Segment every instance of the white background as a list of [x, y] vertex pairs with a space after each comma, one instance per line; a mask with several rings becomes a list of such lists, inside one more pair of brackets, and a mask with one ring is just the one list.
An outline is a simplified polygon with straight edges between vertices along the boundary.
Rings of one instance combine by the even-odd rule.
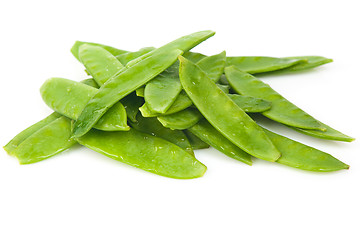
[[[359, 183], [360, 177], [359, 140], [349, 143], [322, 140], [300, 135], [287, 128], [276, 125], [272, 130], [327, 152], [349, 164], [351, 169], [332, 173], [317, 173], [307, 172], [259, 160], [251, 167], [229, 158], [212, 149], [196, 151], [196, 156], [209, 168], [204, 177], [193, 180], [177, 180], [161, 177], [123, 164], [82, 147], [76, 147], [45, 161], [30, 165], [20, 166], [15, 158], [8, 156], [5, 151], [0, 150], [0, 239], [8, 240], [79, 239], [159, 239], [215, 239], [278, 240], [293, 239], [360, 239], [359, 223], [360, 209]], [[360, 42], [359, 31], [360, 15], [356, 0], [328, 1], [194, 1], [37, 1], [28, 1], [2, 1], [0, 5], [0, 56], [1, 84], [0, 91], [1, 117], [0, 142], [2, 146], [20, 131], [51, 113], [40, 97], [39, 88], [48, 77], [59, 77], [80, 80], [86, 77], [82, 67], [69, 51], [75, 40], [98, 42], [133, 51], [146, 46], [160, 46], [180, 36], [197, 31], [211, 29], [218, 33], [193, 50], [212, 55], [226, 50], [228, 55], [258, 55], [280, 57], [302, 55], [320, 55], [333, 58], [334, 62], [311, 71], [263, 78], [271, 86], [290, 100], [320, 120], [356, 138], [360, 138], [359, 123]]]

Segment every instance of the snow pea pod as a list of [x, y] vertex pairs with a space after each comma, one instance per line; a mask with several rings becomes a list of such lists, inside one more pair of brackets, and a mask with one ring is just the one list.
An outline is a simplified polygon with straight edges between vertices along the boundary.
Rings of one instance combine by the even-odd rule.
[[262, 113], [263, 115], [273, 120], [290, 126], [302, 128], [307, 129], [315, 129], [324, 131], [326, 130], [318, 121], [308, 114], [287, 100], [274, 90], [267, 84], [258, 79], [251, 75], [240, 70], [233, 66], [225, 68], [225, 75], [233, 90], [240, 94], [253, 97], [261, 98], [271, 102], [273, 106], [268, 110]]
[[188, 153], [181, 148], [163, 139], [132, 129], [126, 132], [105, 132], [92, 129], [88, 133], [77, 139], [79, 143], [93, 150], [119, 161], [144, 170], [163, 176], [180, 179], [190, 179], [203, 176], [206, 170], [206, 166], [204, 165]]
[[234, 66], [240, 70], [249, 73], [253, 74], [258, 73], [269, 72], [286, 68], [293, 66], [301, 62], [305, 62], [305, 60], [299, 59], [277, 58], [272, 57], [254, 56], [248, 56], [244, 57], [241, 56], [237, 57], [226, 57], [226, 66]]
[[191, 133], [195, 135], [203, 141], [228, 156], [243, 162], [249, 165], [252, 165], [251, 156], [247, 153], [242, 150], [230, 141], [225, 137], [210, 124], [206, 119], [203, 119], [187, 130], [191, 132]]
[[109, 46], [97, 43], [87, 42], [80, 41], [76, 41], [72, 47], [71, 49], [71, 53], [72, 53], [74, 57], [80, 61], [79, 56], [79, 49], [83, 44], [87, 44], [89, 45], [101, 47], [108, 51], [109, 52], [113, 55], [116, 56], [125, 53], [129, 52], [128, 51], [119, 49]]
[[152, 47], [146, 47], [134, 52], [129, 52], [118, 55], [115, 57], [124, 65], [125, 65], [129, 62], [154, 50], [156, 48]]
[[90, 130], [105, 113], [110, 108], [121, 99], [153, 78], [175, 62], [178, 55], [183, 52], [177, 49], [170, 52], [160, 50], [129, 68], [127, 68], [119, 74], [114, 76], [103, 85], [99, 89], [86, 104], [80, 115], [74, 123], [73, 136], [76, 137], [80, 137]]
[[199, 138], [195, 135], [189, 131], [187, 130], [183, 130], [183, 131], [186, 135], [190, 143], [193, 150], [204, 149], [209, 148], [210, 146], [210, 145], [206, 143]]
[[219, 77], [223, 74], [226, 60], [226, 53], [225, 51], [221, 52], [221, 53], [207, 57], [206, 57], [202, 59], [196, 63], [199, 68], [203, 70], [212, 81], [216, 82], [221, 78]]
[[280, 153], [273, 144], [261, 128], [239, 107], [222, 91], [218, 88], [214, 82], [209, 79], [203, 71], [193, 63], [179, 55], [180, 63], [179, 74], [181, 83], [184, 89], [194, 104], [202, 114], [216, 129], [237, 146], [249, 154], [262, 159], [270, 161], [275, 161], [279, 158]]
[[251, 113], [258, 112], [263, 112], [270, 109], [272, 104], [270, 102], [263, 99], [246, 96], [235, 94], [228, 94], [229, 97], [241, 108], [246, 112], [253, 112]]
[[314, 68], [318, 66], [332, 62], [334, 60], [320, 56], [297, 56], [293, 57], [287, 57], [284, 59], [288, 59], [305, 60], [290, 67], [286, 68], [282, 70], [276, 71], [276, 73], [281, 72], [291, 72], [309, 69]]
[[63, 116], [61, 116], [33, 133], [18, 145], [13, 151], [13, 155], [17, 157], [20, 164], [28, 164], [37, 162], [48, 158], [73, 146], [77, 141], [70, 139], [71, 133], [71, 120]]
[[125, 67], [120, 63], [115, 56], [114, 56], [109, 52], [103, 48], [87, 44], [82, 44], [79, 49], [79, 57], [81, 61], [85, 67], [88, 73], [92, 76], [99, 86], [103, 85], [105, 82], [119, 71]]
[[347, 142], [351, 142], [355, 140], [355, 138], [349, 136], [344, 134], [337, 130], [325, 124], [320, 122], [321, 125], [325, 128], [326, 128], [326, 131], [313, 130], [290, 127], [293, 129], [301, 133], [311, 136], [324, 139], [331, 140], [342, 141]]
[[171, 106], [165, 113], [161, 114], [152, 112], [148, 107], [146, 103], [144, 103], [144, 105], [139, 108], [140, 111], [144, 117], [155, 117], [161, 115], [167, 115], [175, 113], [183, 110], [191, 106], [193, 104], [192, 103], [191, 99], [187, 96], [186, 92], [182, 90]]
[[136, 95], [139, 97], [144, 97], [144, 95], [145, 87], [138, 87], [140, 88], [136, 89]]
[[58, 118], [62, 116], [61, 115], [55, 112], [45, 118], [22, 131], [18, 134], [4, 146], [4, 148], [7, 152], [8, 154], [12, 155], [14, 150], [24, 141], [33, 134]]
[[145, 118], [140, 115], [136, 116], [136, 121], [132, 122], [130, 122], [130, 125], [135, 129], [139, 131], [144, 132], [148, 134], [162, 138], [177, 145], [182, 148], [186, 151], [193, 155], [194, 155], [191, 145], [186, 136], [182, 131], [176, 130], [172, 130], [168, 128], [166, 128], [155, 118]]
[[187, 129], [194, 125], [203, 117], [199, 111], [197, 109], [193, 108], [189, 108], [179, 112], [168, 115], [158, 116], [157, 118], [161, 124], [165, 127], [172, 129], [176, 129], [181, 130]]
[[263, 129], [278, 149], [281, 151], [282, 155], [276, 162], [282, 164], [292, 167], [298, 168], [304, 170], [322, 172], [337, 171], [335, 170], [348, 169], [349, 166], [332, 156], [331, 155], [309, 146], [300, 143], [285, 137], [272, 132], [266, 129]]
[[[46, 104], [51, 108], [57, 112], [72, 119], [76, 120], [79, 116], [82, 110], [93, 95], [97, 93], [97, 89], [86, 85], [82, 83], [60, 78], [50, 78], [40, 88], [41, 95]], [[97, 123], [94, 127], [106, 131], [125, 131], [130, 129], [127, 125], [126, 111], [122, 104], [119, 102], [114, 105], [109, 110]]]
[[151, 112], [158, 113], [165, 113], [169, 109], [176, 99], [180, 93], [182, 89], [179, 79], [178, 74], [178, 62], [177, 62], [171, 66], [152, 80], [146, 84], [144, 91], [144, 96], [147, 106]]

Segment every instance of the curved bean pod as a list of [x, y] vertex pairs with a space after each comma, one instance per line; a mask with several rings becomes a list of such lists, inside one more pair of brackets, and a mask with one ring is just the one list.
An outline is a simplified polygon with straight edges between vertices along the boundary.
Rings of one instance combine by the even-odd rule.
[[144, 47], [146, 48], [141, 48], [141, 49], [135, 52], [129, 52], [118, 55], [115, 57], [124, 65], [125, 65], [131, 61], [148, 53], [154, 50], [156, 48], [152, 47]]
[[157, 118], [162, 125], [167, 128], [181, 130], [187, 129], [191, 127], [197, 123], [203, 116], [201, 114], [197, 109], [193, 108], [189, 108], [179, 112], [168, 115], [158, 116]]
[[309, 146], [300, 143], [280, 135], [274, 133], [266, 129], [263, 129], [270, 138], [277, 148], [281, 151], [282, 155], [276, 162], [282, 164], [292, 167], [310, 171], [324, 172], [335, 171], [343, 169], [347, 169], [350, 167], [348, 165], [342, 162], [331, 155]]
[[71, 53], [72, 53], [74, 57], [80, 61], [79, 56], [79, 49], [81, 45], [86, 44], [94, 46], [102, 47], [103, 48], [109, 52], [113, 55], [116, 56], [125, 53], [129, 52], [128, 51], [119, 49], [109, 46], [97, 43], [87, 42], [80, 41], [76, 41], [72, 47], [71, 49]]
[[206, 143], [199, 138], [195, 135], [189, 131], [187, 130], [183, 130], [183, 131], [187, 137], [190, 143], [193, 150], [204, 149], [209, 148], [210, 146], [210, 145]]
[[308, 114], [287, 100], [274, 90], [267, 84], [258, 79], [251, 75], [240, 70], [233, 66], [225, 68], [225, 75], [233, 90], [240, 94], [253, 97], [261, 98], [271, 102], [273, 106], [268, 110], [262, 113], [263, 115], [273, 120], [290, 126], [307, 129], [315, 129], [324, 131], [326, 130], [318, 121]]
[[203, 119], [196, 124], [187, 130], [202, 140], [219, 151], [230, 157], [243, 162], [249, 165], [252, 165], [251, 156], [238, 147], [226, 138], [212, 126], [209, 122]]
[[272, 103], [263, 99], [246, 96], [235, 94], [227, 94], [236, 104], [246, 112], [250, 112], [253, 113], [258, 112], [262, 112], [266, 111], [270, 109], [272, 105]]
[[[51, 108], [57, 112], [72, 119], [76, 120], [87, 103], [98, 91], [97, 89], [86, 85], [82, 83], [60, 78], [50, 78], [40, 88], [41, 95], [45, 103]], [[94, 127], [106, 131], [125, 131], [130, 129], [127, 125], [126, 111], [122, 104], [118, 102], [98, 121]]]
[[131, 126], [135, 129], [139, 131], [144, 132], [148, 134], [162, 138], [168, 141], [173, 143], [182, 148], [189, 153], [193, 155], [194, 155], [191, 145], [186, 136], [182, 131], [176, 130], [172, 130], [168, 128], [166, 128], [155, 118], [145, 118], [140, 115], [136, 116], [136, 121], [130, 123]]
[[207, 167], [197, 160], [191, 155], [178, 146], [160, 138], [132, 129], [126, 132], [104, 132], [93, 129], [85, 135], [77, 139], [79, 143], [91, 149], [114, 159], [138, 168], [163, 176], [180, 179], [190, 179], [203, 176]]
[[261, 128], [239, 107], [222, 91], [218, 88], [214, 82], [209, 79], [203, 71], [190, 61], [179, 55], [180, 63], [179, 76], [183, 87], [194, 104], [208, 121], [227, 138], [237, 146], [246, 152], [254, 156], [265, 160], [274, 161], [279, 158], [280, 153], [273, 144]]

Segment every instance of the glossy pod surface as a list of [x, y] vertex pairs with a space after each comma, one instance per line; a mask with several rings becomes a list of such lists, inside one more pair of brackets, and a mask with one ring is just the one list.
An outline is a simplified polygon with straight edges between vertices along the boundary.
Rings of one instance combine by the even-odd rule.
[[184, 89], [194, 104], [206, 119], [219, 131], [227, 138], [237, 146], [246, 152], [254, 156], [265, 160], [274, 161], [279, 158], [280, 153], [260, 127], [239, 107], [222, 91], [218, 88], [214, 82], [209, 79], [203, 71], [202, 71], [193, 63], [180, 56], [180, 66], [179, 73], [181, 82]]
[[122, 54], [127, 53], [128, 51], [115, 48], [110, 46], [97, 43], [87, 42], [80, 41], [76, 41], [72, 47], [71, 49], [71, 53], [72, 53], [74, 57], [80, 61], [79, 56], [79, 49], [82, 45], [86, 44], [88, 45], [97, 46], [102, 48], [106, 50], [112, 54], [112, 55], [116, 56]]
[[[50, 78], [42, 86], [40, 90], [42, 98], [47, 105], [55, 111], [72, 119], [76, 120], [80, 115], [87, 103], [98, 91], [97, 89], [79, 82], [72, 81], [67, 79], [59, 78]], [[130, 129], [126, 122], [127, 121], [125, 109], [122, 104], [118, 102], [110, 108], [108, 112], [96, 123], [94, 127], [101, 130], [110, 131], [125, 131]]]
[[195, 125], [188, 129], [191, 133], [195, 135], [203, 141], [228, 156], [243, 162], [249, 165], [252, 165], [251, 156], [242, 150], [226, 138], [212, 126], [209, 122], [203, 119]]
[[42, 160], [46, 159], [73, 146], [77, 141], [70, 139], [71, 133], [71, 120], [65, 117], [59, 117], [45, 126], [41, 128], [28, 137], [18, 145], [16, 149], [14, 149], [13, 153], [18, 159], [21, 164], [28, 164], [38, 162]]
[[206, 172], [206, 166], [197, 160], [191, 155], [178, 146], [160, 138], [132, 129], [126, 132], [104, 132], [93, 129], [85, 135], [77, 139], [79, 143], [91, 149], [114, 159], [130, 165], [162, 176], [181, 179], [188, 179], [200, 177]]
[[273, 120], [290, 126], [308, 129], [327, 130], [322, 127], [318, 121], [308, 114], [287, 100], [274, 90], [267, 84], [258, 79], [251, 75], [240, 70], [233, 66], [229, 67], [226, 67], [225, 70], [226, 77], [231, 86], [233, 90], [242, 95], [254, 97], [263, 99], [271, 102], [272, 106], [269, 110], [262, 112], [263, 115]]
[[183, 130], [183, 131], [186, 135], [190, 143], [193, 150], [204, 149], [209, 148], [210, 146], [210, 145], [203, 141], [195, 135], [189, 131], [187, 130]]
[[325, 172], [334, 171], [343, 169], [347, 169], [350, 167], [348, 165], [342, 162], [331, 155], [309, 146], [300, 143], [280, 135], [274, 133], [268, 130], [264, 129], [266, 133], [270, 138], [278, 149], [281, 151], [282, 155], [277, 161], [278, 163], [286, 165], [292, 167], [310, 171]]
[[190, 143], [187, 138], [187, 137], [182, 131], [176, 130], [172, 130], [163, 126], [162, 125], [156, 118], [145, 118], [140, 115], [138, 115], [136, 119], [136, 121], [130, 123], [131, 126], [135, 129], [139, 131], [144, 132], [148, 134], [162, 138], [172, 143], [173, 143], [187, 151], [189, 153], [193, 155], [194, 155], [193, 150]]
[[160, 51], [137, 63], [131, 67], [127, 68], [118, 75], [116, 75], [110, 79], [103, 85], [99, 89], [97, 93], [89, 100], [74, 124], [73, 135], [75, 137], [81, 136], [91, 129], [101, 117], [105, 114], [107, 110], [120, 100], [153, 78], [167, 68], [176, 61], [176, 57], [183, 52], [179, 50], [175, 50], [170, 52], [166, 52]]
[[196, 124], [203, 116], [201, 114], [197, 109], [193, 108], [189, 108], [179, 112], [168, 115], [158, 116], [157, 118], [161, 124], [165, 127], [172, 129], [184, 130], [189, 128]]

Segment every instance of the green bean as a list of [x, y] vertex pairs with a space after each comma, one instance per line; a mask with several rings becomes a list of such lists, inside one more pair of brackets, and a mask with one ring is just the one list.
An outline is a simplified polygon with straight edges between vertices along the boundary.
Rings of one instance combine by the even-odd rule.
[[[96, 94], [98, 90], [94, 88], [81, 83], [61, 78], [50, 78], [42, 86], [40, 90], [43, 99], [48, 106], [57, 112], [72, 119], [76, 120], [85, 106], [92, 96]], [[94, 127], [101, 130], [108, 131], [125, 131], [130, 129], [126, 122], [127, 119], [125, 110], [122, 104], [118, 102], [100, 119]]]
[[20, 164], [28, 164], [38, 162], [42, 160], [46, 159], [73, 146], [77, 141], [70, 139], [71, 131], [71, 120], [63, 116], [61, 116], [33, 133], [29, 136], [16, 147], [13, 151], [13, 155], [17, 157]]
[[189, 131], [187, 130], [183, 130], [183, 131], [187, 137], [190, 143], [193, 150], [204, 149], [209, 148], [210, 146], [210, 145], [206, 143], [199, 138], [195, 135]]
[[187, 129], [191, 127], [197, 123], [202, 117], [201, 113], [198, 110], [194, 108], [189, 108], [179, 112], [168, 115], [158, 116], [157, 118], [161, 124], [165, 127], [172, 129], [182, 130]]
[[119, 71], [125, 67], [118, 61], [116, 57], [111, 54], [111, 53], [100, 47], [87, 44], [82, 44], [79, 49], [79, 56], [80, 60], [84, 65], [88, 73], [92, 76], [99, 86], [102, 86], [105, 82]]
[[201, 163], [188, 153], [178, 146], [160, 138], [132, 129], [126, 132], [104, 132], [93, 129], [85, 135], [77, 139], [79, 143], [91, 149], [114, 159], [130, 165], [162, 176], [181, 179], [188, 179], [200, 177], [206, 172], [206, 166]]
[[124, 97], [156, 76], [176, 61], [176, 57], [183, 52], [180, 50], [175, 50], [171, 52], [164, 52], [160, 50], [160, 51], [141, 61], [131, 67], [127, 68], [119, 74], [114, 76], [101, 86], [97, 93], [90, 99], [77, 119], [74, 124], [73, 135], [75, 137], [79, 137], [83, 135], [92, 128], [101, 117], [105, 114], [107, 110]]
[[227, 94], [236, 104], [246, 112], [253, 112], [251, 113], [258, 112], [263, 112], [270, 109], [272, 104], [270, 102], [263, 99], [246, 96], [235, 94]]
[[228, 85], [221, 84], [217, 83], [216, 85], [224, 92], [227, 94], [228, 94], [230, 90], [230, 86]]
[[219, 54], [207, 57], [206, 57], [202, 59], [196, 63], [198, 67], [206, 73], [206, 74], [212, 81], [216, 82], [221, 78], [219, 77], [223, 74], [226, 60], [226, 52], [224, 51]]
[[154, 50], [156, 48], [152, 47], [146, 47], [134, 52], [129, 52], [118, 55], [115, 57], [124, 65], [125, 65], [129, 62]]
[[191, 106], [192, 105], [192, 101], [191, 100], [183, 90], [182, 90], [171, 106], [165, 113], [161, 114], [155, 113], [151, 111], [148, 107], [146, 103], [144, 103], [144, 105], [139, 108], [140, 111], [144, 117], [155, 117], [161, 115], [167, 115], [175, 113], [183, 110]]
[[147, 106], [151, 112], [160, 113], [165, 113], [169, 109], [176, 99], [176, 98], [180, 93], [182, 89], [179, 79], [178, 74], [178, 62], [177, 62], [171, 66], [152, 80], [146, 84], [144, 91], [144, 96]]
[[302, 128], [307, 129], [315, 129], [324, 131], [326, 130], [318, 121], [308, 114], [287, 100], [274, 90], [267, 84], [258, 79], [251, 75], [240, 70], [233, 66], [229, 67], [226, 67], [225, 70], [226, 77], [230, 84], [233, 90], [240, 94], [253, 97], [261, 98], [268, 101], [272, 102], [272, 107], [268, 110], [261, 113], [265, 116], [273, 120], [290, 126]]
[[187, 59], [193, 62], [193, 63], [197, 63], [198, 62], [202, 59], [208, 56], [205, 55], [200, 53], [188, 51], [189, 52], [184, 53], [183, 56]]
[[298, 128], [290, 127], [293, 129], [301, 133], [311, 136], [324, 139], [330, 140], [343, 141], [347, 142], [351, 142], [355, 140], [355, 138], [349, 136], [344, 134], [337, 130], [325, 124], [320, 122], [321, 125], [325, 128], [326, 128], [326, 131], [312, 130]]
[[210, 124], [206, 119], [201, 119], [199, 122], [188, 129], [191, 133], [195, 135], [202, 140], [219, 151], [230, 157], [243, 162], [249, 165], [252, 165], [251, 156], [247, 153], [242, 150], [230, 141], [225, 137]]
[[62, 116], [61, 115], [55, 112], [54, 112], [42, 120], [32, 125], [24, 130], [18, 134], [4, 146], [4, 148], [7, 152], [8, 154], [12, 155], [14, 150], [24, 141], [33, 134], [50, 123]]
[[143, 85], [141, 88], [140, 86], [137, 90], [136, 88], [136, 95], [139, 97], [144, 97], [144, 94], [145, 88]]
[[186, 151], [193, 155], [194, 154], [191, 145], [186, 136], [182, 131], [176, 130], [172, 130], [168, 128], [166, 128], [155, 118], [145, 118], [140, 115], [138, 115], [136, 119], [136, 121], [130, 122], [130, 125], [135, 129], [139, 131], [144, 132], [148, 134], [162, 138], [177, 145], [182, 148]]
[[215, 83], [208, 78], [205, 73], [198, 68], [195, 64], [179, 55], [180, 63], [179, 73], [181, 84], [194, 104], [206, 119], [219, 131], [227, 138], [237, 146], [246, 152], [256, 157], [270, 161], [275, 161], [279, 158], [280, 153], [275, 147], [270, 140], [259, 126], [239, 107], [222, 91], [217, 87]]
[[278, 71], [281, 72], [290, 72], [304, 70], [314, 68], [321, 65], [332, 62], [334, 60], [320, 56], [299, 56], [295, 57], [287, 57], [284, 59], [288, 59], [305, 60], [285, 69], [281, 70]]
[[74, 57], [80, 61], [79, 56], [79, 49], [81, 45], [86, 44], [94, 46], [102, 47], [103, 48], [109, 52], [113, 55], [116, 56], [125, 53], [129, 52], [124, 50], [119, 49], [109, 46], [97, 43], [85, 42], [80, 41], [76, 41], [72, 47], [71, 49], [71, 53], [75, 56]]
[[278, 149], [281, 151], [282, 155], [276, 162], [289, 166], [305, 170], [322, 172], [326, 172], [339, 170], [343, 169], [347, 169], [350, 167], [348, 165], [340, 161], [329, 154], [287, 138], [283, 136], [276, 134], [268, 130], [264, 129], [264, 130]]

